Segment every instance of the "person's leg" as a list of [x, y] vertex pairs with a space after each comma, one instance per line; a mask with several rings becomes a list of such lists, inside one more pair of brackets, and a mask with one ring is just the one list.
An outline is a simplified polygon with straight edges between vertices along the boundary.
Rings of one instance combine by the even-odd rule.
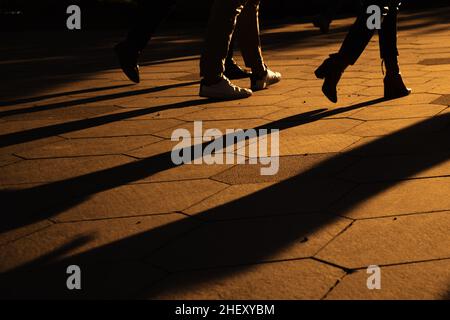
[[212, 7], [208, 25], [204, 48], [200, 61], [200, 74], [206, 84], [212, 84], [219, 81], [223, 75], [224, 69], [224, 63], [229, 51], [231, 39], [235, 29], [237, 17], [241, 12], [246, 2], [245, 0], [215, 0]]
[[229, 79], [224, 76], [224, 64], [230, 48], [231, 39], [236, 27], [237, 18], [242, 11], [247, 0], [215, 0], [212, 6], [204, 48], [200, 61], [200, 74], [202, 78], [200, 86], [199, 96], [217, 99], [238, 99], [250, 97], [252, 94], [252, 90], [241, 88], [231, 83]]
[[262, 52], [260, 40], [259, 17], [259, 6], [260, 0], [248, 0], [237, 20], [237, 35], [242, 55], [246, 66], [251, 69], [253, 74], [263, 74], [266, 69], [262, 55]]
[[118, 57], [121, 68], [127, 77], [132, 81], [136, 83], [140, 82], [138, 59], [141, 52], [145, 47], [158, 26], [168, 14], [173, 6], [176, 4], [176, 0], [165, 0], [153, 1], [141, 0], [138, 11], [138, 16], [136, 19], [136, 23], [130, 31], [126, 39], [115, 46], [115, 51]]
[[143, 0], [139, 4], [138, 14], [136, 18], [136, 23], [129, 32], [125, 41], [134, 49], [139, 52], [144, 49], [158, 27], [169, 14], [172, 9], [176, 4], [176, 0], [151, 0], [153, 1]]
[[383, 19], [382, 26], [379, 32], [380, 55], [386, 68], [386, 75], [384, 79], [384, 93], [386, 98], [396, 98], [408, 95], [411, 93], [411, 89], [407, 88], [404, 83], [401, 75], [398, 60], [397, 35], [397, 18], [399, 7], [399, 1], [389, 1], [391, 2], [388, 7], [388, 11]]
[[367, 12], [368, 2], [362, 1], [364, 2], [361, 10], [355, 22], [351, 27], [345, 39], [344, 40], [338, 53], [330, 55], [330, 58], [326, 59], [322, 65], [314, 72], [316, 76], [321, 79], [325, 79], [322, 90], [329, 100], [335, 103], [337, 102], [337, 92], [336, 87], [345, 69], [350, 65], [354, 65], [370, 41], [375, 31], [367, 28], [367, 20], [370, 16]]
[[360, 56], [364, 51], [374, 34], [375, 30], [372, 30], [367, 27], [367, 21], [370, 16], [367, 12], [368, 5], [364, 4], [361, 9], [355, 22], [351, 27], [347, 35], [344, 40], [338, 53], [341, 58], [348, 64], [351, 65], [355, 64]]
[[237, 34], [241, 50], [246, 66], [252, 70], [251, 83], [251, 87], [253, 91], [265, 89], [268, 85], [269, 86], [278, 82], [281, 80], [281, 74], [272, 71], [267, 68], [263, 59], [260, 39], [259, 18], [259, 8], [260, 0], [249, 0], [243, 9], [238, 19], [237, 28]]
[[235, 31], [232, 38], [229, 48], [225, 63], [225, 69], [224, 73], [227, 78], [231, 80], [238, 79], [248, 78], [251, 76], [251, 72], [244, 69], [239, 66], [234, 59], [234, 50], [236, 39], [236, 31]]
[[397, 40], [397, 23], [398, 7], [395, 5], [389, 6], [389, 10], [383, 20], [381, 29], [379, 31], [379, 35], [380, 57], [385, 63], [387, 70], [398, 73], [399, 72], [398, 67], [397, 59], [398, 55]]

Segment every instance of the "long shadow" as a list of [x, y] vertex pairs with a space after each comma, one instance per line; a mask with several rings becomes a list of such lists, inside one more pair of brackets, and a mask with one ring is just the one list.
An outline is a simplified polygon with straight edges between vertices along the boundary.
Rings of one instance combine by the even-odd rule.
[[[278, 254], [288, 247], [308, 240], [313, 232], [334, 222], [352, 208], [418, 173], [444, 162], [450, 158], [450, 125], [450, 114], [443, 114], [419, 123], [324, 161], [301, 173], [255, 193], [199, 213], [193, 218], [182, 219], [67, 258], [63, 256], [43, 264], [38, 259], [3, 273], [1, 277], [1, 295], [7, 298], [27, 297], [42, 298], [121, 298], [132, 293], [151, 298], [169, 297], [173, 294], [179, 297], [190, 290], [198, 289], [209, 283], [215, 283], [251, 269], [253, 264], [263, 261], [280, 260]], [[17, 199], [33, 207], [45, 199], [59, 199], [62, 195], [67, 203], [56, 204], [55, 214], [84, 200], [88, 194], [126, 183], [163, 169], [154, 170], [154, 166], [170, 167], [168, 153], [127, 165], [33, 189], [35, 193], [17, 192]], [[347, 197], [347, 192], [353, 189], [354, 185], [332, 180], [345, 164], [349, 164], [349, 157], [365, 155], [406, 154], [419, 153], [424, 159], [419, 162], [414, 160], [412, 155], [396, 168], [396, 179], [372, 184]], [[84, 271], [84, 290], [70, 293], [65, 287], [65, 269], [72, 264], [80, 265]], [[161, 268], [174, 272], [173, 277], [160, 281], [153, 285], [154, 280], [161, 276]], [[141, 271], [125, 261], [143, 261], [147, 263]], [[384, 168], [370, 166], [367, 170], [382, 173]], [[74, 200], [75, 193], [81, 192], [85, 197]], [[17, 210], [7, 209], [8, 215], [17, 214]], [[435, 133], [429, 129], [434, 127], [443, 128]], [[115, 285], [112, 281], [120, 278], [120, 283]], [[50, 208], [44, 212], [42, 216], [52, 212]], [[177, 271], [189, 271], [178, 275]], [[66, 239], [69, 246], [72, 240]], [[183, 236], [178, 240], [175, 235]], [[311, 205], [318, 210], [311, 210]]]
[[[0, 148], [53, 136], [102, 125], [131, 118], [159, 112], [166, 110], [187, 107], [197, 106], [209, 104], [214, 102], [214, 100], [206, 99], [197, 99], [194, 100], [176, 103], [129, 111], [86, 119], [72, 121], [61, 124], [51, 125], [12, 133], [0, 135]], [[329, 116], [357, 109], [375, 104], [383, 101], [383, 98], [380, 98], [346, 107], [343, 107], [330, 110], [314, 118], [309, 118], [309, 113], [305, 119], [302, 115], [297, 115], [284, 120], [299, 118], [302, 124]], [[283, 121], [277, 121], [274, 125], [277, 125]]]
[[0, 107], [5, 106], [12, 106], [16, 105], [21, 104], [36, 102], [47, 99], [62, 97], [71, 95], [75, 95], [88, 93], [92, 93], [102, 91], [117, 89], [133, 86], [133, 84], [121, 84], [123, 85], [118, 85], [98, 87], [71, 91], [61, 92], [39, 96], [19, 99], [5, 102], [0, 102]]
[[185, 82], [176, 84], [165, 85], [161, 86], [129, 91], [109, 94], [104, 95], [73, 100], [55, 103], [39, 106], [34, 106], [23, 108], [4, 111], [0, 111], [0, 118], [5, 117], [21, 114], [38, 112], [69, 107], [84, 104], [96, 102], [105, 101], [113, 99], [129, 97], [146, 94], [158, 92], [170, 89], [182, 87], [191, 85], [199, 83], [198, 81], [193, 81], [189, 82]]
[[[84, 198], [96, 193], [139, 180], [165, 170], [175, 167], [171, 159], [171, 152], [168, 152], [123, 165], [52, 183], [16, 191], [0, 191], [0, 198], [5, 207], [15, 212], [15, 214], [1, 217], [0, 232], [9, 230], [51, 217], [83, 201]], [[376, 99], [346, 107], [337, 108], [332, 110], [320, 109], [281, 119], [255, 128], [257, 132], [262, 129], [275, 129], [282, 130], [320, 120], [326, 117], [353, 110], [381, 102], [384, 99]], [[41, 129], [49, 136], [65, 133], [69, 130], [75, 130], [80, 127], [80, 121], [74, 121], [70, 126], [66, 124], [52, 126], [25, 131], [29, 138], [30, 132], [33, 138], [42, 138]], [[112, 120], [116, 121], [125, 119], [123, 113], [100, 117], [102, 119], [82, 120], [83, 126], [104, 124]], [[226, 143], [225, 148], [239, 139], [231, 139], [229, 134], [222, 137]], [[142, 110], [127, 112], [127, 116], [134, 115], [143, 115]], [[171, 107], [180, 107], [185, 106], [186, 102], [171, 105]], [[193, 144], [189, 151], [192, 155], [197, 146]], [[12, 143], [11, 139], [1, 138], [4, 143]], [[198, 100], [197, 104], [211, 102], [208, 100]], [[202, 150], [211, 143], [206, 141], [202, 146]], [[24, 136], [16, 136], [15, 143], [21, 137], [24, 143]], [[185, 149], [179, 152], [186, 152], [188, 148]], [[167, 109], [167, 105], [162, 108]]]

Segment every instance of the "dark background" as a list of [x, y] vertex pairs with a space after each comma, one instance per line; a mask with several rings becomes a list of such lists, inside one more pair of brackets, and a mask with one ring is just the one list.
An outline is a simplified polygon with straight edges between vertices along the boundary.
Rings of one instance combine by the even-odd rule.
[[[63, 29], [67, 18], [66, 9], [70, 4], [79, 4], [82, 10], [82, 17], [83, 29], [121, 28], [129, 26], [135, 14], [138, 0], [0, 0], [0, 27], [2, 31], [15, 31], [44, 28]], [[308, 1], [294, 0], [262, 0], [261, 11], [262, 21], [281, 19], [292, 19], [308, 17], [317, 14], [327, 4], [325, 0]], [[167, 25], [177, 26], [178, 23], [186, 25], [186, 20], [192, 25], [203, 26], [207, 19], [210, 5], [213, 0], [179, 0], [177, 7], [168, 18]], [[404, 9], [412, 9], [449, 4], [449, 0], [403, 0]], [[347, 5], [342, 8], [338, 14], [342, 16], [353, 13], [355, 5], [349, 0]], [[144, 1], [150, 1], [156, 5], [160, 0], [140, 0]]]

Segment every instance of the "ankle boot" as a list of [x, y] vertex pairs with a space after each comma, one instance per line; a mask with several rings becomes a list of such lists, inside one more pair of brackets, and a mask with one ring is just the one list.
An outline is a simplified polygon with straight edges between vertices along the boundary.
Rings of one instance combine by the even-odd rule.
[[404, 84], [398, 64], [397, 59], [390, 61], [385, 59], [386, 70], [386, 74], [384, 80], [384, 97], [387, 99], [394, 99], [406, 96], [410, 94], [413, 91]]
[[339, 54], [332, 54], [329, 58], [325, 60], [322, 64], [315, 72], [316, 77], [320, 79], [325, 79], [324, 84], [323, 82], [322, 90], [325, 95], [331, 102], [336, 103], [337, 101], [337, 91], [336, 87], [344, 71], [348, 65], [344, 61]]

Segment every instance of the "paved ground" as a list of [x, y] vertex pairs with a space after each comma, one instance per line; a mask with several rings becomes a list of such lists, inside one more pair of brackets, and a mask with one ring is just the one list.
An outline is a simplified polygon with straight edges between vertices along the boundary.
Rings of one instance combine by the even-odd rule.
[[[376, 38], [356, 66], [349, 68], [339, 86], [339, 104], [331, 105], [320, 93], [321, 82], [314, 78], [313, 71], [327, 55], [337, 49], [352, 18], [336, 21], [332, 34], [322, 36], [308, 24], [288, 24], [265, 29], [263, 39], [267, 64], [284, 75], [284, 82], [245, 101], [214, 102], [198, 98], [198, 54], [201, 44], [199, 33], [162, 33], [151, 46], [142, 62], [142, 84], [131, 86], [116, 67], [109, 48], [123, 34], [104, 31], [78, 34], [52, 33], [52, 37], [5, 35], [5, 46], [0, 53], [3, 80], [0, 113], [0, 178], [2, 206], [0, 244], [1, 296], [6, 297], [118, 297], [210, 299], [272, 298], [277, 299], [443, 299], [450, 295], [450, 46], [450, 9], [427, 12], [402, 14], [399, 44], [404, 77], [415, 93], [407, 98], [382, 102], [382, 76]], [[260, 165], [172, 165], [169, 154], [175, 144], [169, 138], [176, 128], [192, 129], [195, 120], [202, 120], [205, 128], [280, 128], [280, 172], [274, 176], [260, 176]], [[66, 290], [66, 267], [73, 264], [82, 267], [82, 291]], [[382, 290], [367, 290], [368, 265], [379, 265], [382, 273]]]

